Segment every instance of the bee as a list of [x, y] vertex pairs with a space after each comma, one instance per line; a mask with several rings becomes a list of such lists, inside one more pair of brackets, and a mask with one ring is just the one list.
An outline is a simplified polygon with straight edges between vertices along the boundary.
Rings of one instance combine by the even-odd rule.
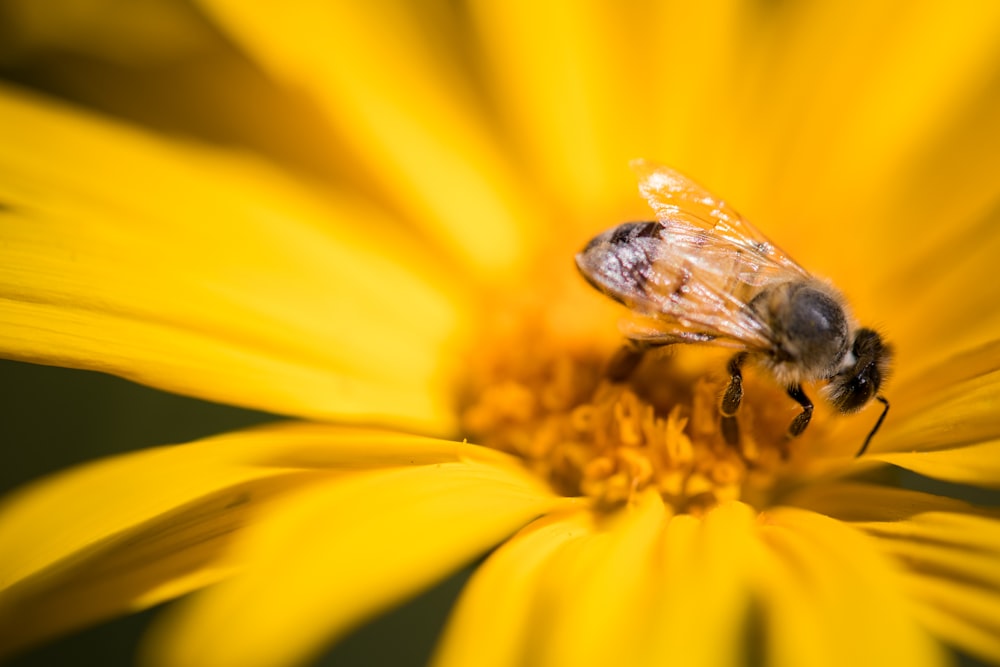
[[656, 221], [623, 223], [594, 237], [575, 258], [582, 276], [599, 291], [628, 307], [632, 316], [623, 326], [627, 344], [609, 366], [611, 380], [624, 380], [650, 347], [684, 343], [722, 345], [738, 349], [727, 365], [729, 380], [721, 399], [722, 433], [730, 445], [739, 442], [736, 415], [743, 397], [742, 368], [749, 360], [766, 369], [802, 408], [787, 428], [790, 439], [801, 435], [809, 424], [814, 405], [801, 386], [808, 381], [827, 381], [823, 394], [840, 413], [849, 414], [863, 409], [873, 398], [885, 406], [856, 456], [862, 456], [889, 411], [889, 402], [879, 391], [891, 364], [892, 349], [874, 329], [858, 327], [849, 314], [844, 298], [832, 285], [808, 273], [729, 206], [690, 179], [664, 166], [641, 160], [631, 163], [639, 178], [639, 190], [656, 212]]

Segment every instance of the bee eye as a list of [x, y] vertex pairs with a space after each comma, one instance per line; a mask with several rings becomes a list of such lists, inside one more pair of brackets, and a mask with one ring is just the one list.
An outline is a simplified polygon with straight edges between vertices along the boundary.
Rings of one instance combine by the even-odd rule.
[[857, 357], [878, 355], [877, 354], [882, 346], [881, 338], [875, 331], [868, 329], [862, 329], [857, 332], [852, 347], [853, 354]]

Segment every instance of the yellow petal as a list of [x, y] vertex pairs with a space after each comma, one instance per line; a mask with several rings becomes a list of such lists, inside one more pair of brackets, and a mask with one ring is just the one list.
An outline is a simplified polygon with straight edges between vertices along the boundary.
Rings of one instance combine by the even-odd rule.
[[[733, 117], [734, 131], [717, 122], [724, 135], [719, 149], [705, 151], [707, 160], [729, 163], [734, 187], [719, 191], [811, 270], [832, 277], [848, 295], [857, 314], [895, 334], [909, 332], [895, 325], [895, 314], [916, 310], [938, 313], [949, 301], [935, 299], [936, 310], [924, 309], [923, 291], [898, 275], [902, 263], [923, 274], [916, 282], [943, 283], [965, 258], [937, 264], [958, 229], [974, 238], [998, 227], [982, 219], [1000, 196], [1000, 183], [995, 179], [1000, 133], [995, 46], [1000, 30], [997, 8], [969, 2], [960, 7], [929, 1], [905, 4], [857, 2], [814, 3], [761, 6], [742, 2], [730, 77], [711, 79], [725, 94], [716, 114]], [[944, 328], [949, 318], [917, 319], [922, 330]], [[740, 156], [740, 160], [718, 160], [719, 153]], [[935, 335], [934, 350], [948, 341]], [[699, 140], [703, 132], [689, 131]]]
[[988, 589], [958, 581], [912, 576], [905, 579], [906, 589], [914, 600], [913, 605], [915, 615], [930, 631], [968, 653], [994, 665], [1000, 661], [1000, 592], [996, 588]]
[[896, 465], [929, 477], [956, 483], [973, 485], [989, 488], [1000, 488], [1000, 439], [994, 441], [930, 452], [912, 452], [873, 454], [871, 458]]
[[663, 538], [662, 580], [656, 585], [655, 596], [659, 602], [651, 627], [650, 650], [645, 664], [658, 665], [673, 663], [709, 667], [744, 664], [747, 654], [746, 625], [751, 606], [747, 558], [757, 547], [752, 509], [741, 503], [731, 503], [717, 506], [701, 521], [685, 514], [671, 518]]
[[[951, 337], [942, 337], [940, 346], [933, 346], [923, 354], [916, 356], [912, 348], [894, 358], [895, 371], [885, 392], [892, 404], [888, 417], [865, 458], [876, 459], [881, 452], [938, 450], [995, 439], [1000, 433], [993, 417], [1000, 403], [990, 398], [1000, 380], [1000, 340], [997, 332], [985, 332], [985, 340], [966, 344]], [[873, 422], [859, 419], [842, 421], [836, 436], [838, 440], [862, 441]]]
[[897, 558], [910, 572], [902, 582], [914, 605], [916, 618], [940, 638], [989, 661], [996, 662], [1000, 656], [1000, 570], [1000, 521], [997, 516], [989, 517], [936, 512], [920, 514], [908, 520], [891, 522], [875, 522], [855, 524], [877, 538], [879, 549]]
[[[778, 240], [786, 239], [791, 224], [781, 229], [781, 219], [772, 215], [758, 217], [763, 202], [776, 199], [767, 189], [773, 182], [763, 164], [767, 159], [780, 159], [780, 146], [789, 124], [778, 131], [767, 125], [785, 109], [773, 102], [778, 93], [766, 88], [776, 68], [775, 63], [761, 60], [760, 55], [771, 46], [786, 44], [794, 38], [792, 31], [778, 32], [768, 21], [781, 12], [758, 12], [753, 5], [742, 0], [719, 0], [708, 3], [651, 3], [641, 19], [647, 32], [638, 32], [640, 39], [648, 40], [651, 53], [640, 70], [643, 80], [639, 95], [629, 90], [627, 106], [637, 104], [649, 114], [653, 149], [639, 156], [669, 163], [694, 177], [765, 228]], [[758, 105], [765, 107], [757, 115], [747, 111]], [[735, 160], [719, 160], [718, 155], [740, 156]], [[745, 160], [752, 161], [755, 168], [747, 170]]]
[[655, 607], [656, 590], [651, 584], [658, 572], [657, 549], [666, 514], [662, 500], [657, 493], [647, 492], [636, 504], [607, 519], [594, 535], [566, 544], [554, 555], [546, 566], [532, 611], [532, 630], [524, 647], [524, 656], [540, 665], [562, 665], [599, 666], [613, 664], [639, 664], [648, 657], [646, 650], [652, 628], [650, 611]]
[[472, 463], [444, 463], [432, 466], [359, 474], [290, 498], [238, 546], [238, 552], [248, 563], [245, 573], [211, 589], [177, 609], [151, 641], [146, 655], [151, 664], [176, 665], [206, 664], [273, 667], [299, 663], [367, 617], [408, 597], [472, 559], [554, 505], [557, 499], [539, 487], [533, 476], [510, 468]]
[[952, 347], [954, 340], [949, 338], [943, 342], [946, 346], [930, 348], [918, 358], [911, 359], [909, 364], [898, 368], [893, 378], [899, 379], [892, 393], [904, 406], [913, 405], [916, 412], [920, 412], [926, 404], [935, 402], [936, 395], [927, 396], [930, 389], [954, 391], [959, 385], [981, 377], [1000, 369], [1000, 332], [991, 338], [978, 344], [962, 347]]
[[155, 448], [92, 463], [50, 477], [8, 497], [0, 508], [0, 544], [20, 546], [6, 551], [0, 572], [0, 584], [8, 585], [40, 571], [92, 544], [169, 512], [198, 498], [253, 480], [299, 470], [345, 470], [464, 461], [518, 469], [512, 458], [494, 451], [465, 444], [389, 432], [315, 424], [288, 423], [247, 430], [179, 446]]
[[[985, 305], [1000, 302], [1000, 284], [988, 278], [996, 268], [996, 259], [1000, 254], [1000, 215], [994, 210], [971, 230], [961, 234], [956, 230], [951, 237], [929, 248], [892, 275], [892, 281], [884, 290], [884, 319], [899, 349], [900, 368], [925, 368], [929, 362], [943, 363], [950, 357], [981, 347], [995, 346], [1000, 334], [1000, 312]], [[919, 293], [920, 299], [906, 298]], [[912, 229], [902, 233], [920, 234]]]
[[0, 249], [0, 352], [18, 359], [107, 371], [167, 390], [285, 414], [406, 422], [441, 427], [452, 420], [446, 365], [461, 322], [457, 301], [444, 295], [439, 273], [403, 234], [361, 204], [336, 195], [322, 199], [253, 159], [160, 140], [3, 89], [0, 93], [0, 125], [19, 128], [0, 144], [0, 194], [2, 225]]
[[[262, 426], [210, 439], [216, 458], [248, 465], [276, 468], [349, 470], [419, 465], [447, 462], [473, 462], [520, 469], [520, 460], [499, 451], [462, 442], [420, 436], [388, 430], [304, 422], [283, 422], [272, 425]], [[197, 446], [204, 448], [204, 441]]]
[[[886, 201], [884, 190], [894, 187], [911, 167], [912, 156], [931, 138], [953, 127], [995, 71], [994, 47], [1000, 32], [1000, 17], [997, 7], [974, 3], [957, 6], [926, 0], [901, 6], [891, 3], [815, 3], [772, 8], [774, 34], [782, 36], [771, 43], [759, 89], [764, 108], [776, 112], [771, 120], [758, 111], [751, 116], [783, 132], [783, 143], [773, 150], [790, 207], [801, 208], [802, 198], [822, 191], [822, 197], [842, 200], [848, 191], [851, 203]], [[909, 217], [894, 220], [888, 215], [879, 227], [886, 232], [910, 225]]]
[[[286, 474], [230, 485], [223, 490], [193, 498], [189, 503], [113, 533], [74, 526], [66, 530], [75, 537], [87, 532], [93, 539], [65, 557], [0, 590], [0, 654], [9, 653], [51, 637], [122, 614], [137, 611], [220, 581], [236, 572], [242, 564], [229, 550], [233, 536], [247, 524], [258, 510], [279, 494], [316, 482], [317, 474]], [[39, 556], [33, 546], [8, 541], [4, 535], [4, 556]], [[144, 500], [133, 496], [108, 498], [102, 509], [113, 516], [116, 505], [127, 505]], [[59, 531], [65, 524], [50, 520], [46, 523], [50, 531]]]
[[[994, 237], [998, 233], [996, 204], [1000, 183], [993, 177], [1000, 152], [1000, 124], [997, 119], [1000, 108], [1000, 88], [995, 82], [988, 83], [976, 94], [955, 105], [954, 117], [939, 126], [936, 132], [921, 139], [925, 145], [914, 152], [905, 172], [907, 177], [894, 202], [888, 204], [894, 214], [885, 218], [889, 232], [894, 224], [899, 224], [904, 234], [918, 221], [923, 222], [919, 234], [907, 239], [905, 261], [910, 267], [905, 284], [920, 290], [943, 278], [938, 272], [920, 271], [936, 261], [959, 273], [965, 273], [965, 261], [985, 239]], [[942, 219], [950, 220], [948, 225], [939, 224]], [[992, 67], [998, 65], [994, 56]]]
[[[874, 172], [881, 169], [888, 180], [895, 169], [905, 166], [914, 149], [924, 146], [930, 137], [943, 135], [966, 120], [962, 116], [976, 101], [981, 90], [995, 84], [996, 66], [995, 47], [1000, 36], [1000, 6], [990, 3], [944, 4], [930, 0], [908, 4], [905, 12], [891, 2], [882, 6], [882, 18], [892, 21], [893, 30], [879, 33], [884, 39], [874, 62], [870, 49], [854, 49], [855, 56], [866, 67], [854, 68], [857, 63], [839, 62], [847, 82], [851, 82], [851, 71], [868, 74], [859, 105], [846, 122], [845, 142], [837, 146], [847, 166]], [[869, 154], [873, 145], [878, 145], [886, 159], [861, 164], [850, 156]], [[904, 230], [907, 226], [906, 219], [896, 219], [896, 223]], [[837, 117], [832, 105], [828, 109], [829, 117]], [[902, 76], [906, 71], [920, 75]]]
[[89, 464], [49, 478], [9, 497], [0, 507], [0, 641], [1, 652], [126, 611], [139, 609], [226, 577], [239, 562], [225, 551], [234, 535], [271, 497], [331, 478], [331, 472], [377, 467], [425, 465], [451, 461], [475, 461], [516, 469], [513, 460], [497, 452], [459, 443], [378, 431], [310, 424], [279, 424], [204, 440], [191, 445], [157, 448]]
[[67, 3], [47, 11], [36, 3], [23, 0], [12, 0], [4, 6], [5, 39], [0, 51], [0, 57], [6, 65], [17, 61], [37, 63], [56, 53], [83, 56], [89, 61], [104, 60], [137, 70], [141, 67], [164, 66], [185, 58], [195, 58], [203, 52], [212, 36], [202, 20], [188, 7], [158, 0], [119, 6], [108, 0]]
[[866, 483], [844, 481], [811, 484], [782, 499], [783, 504], [812, 510], [845, 521], [882, 521], [887, 522], [905, 519], [924, 512], [937, 512], [976, 513], [976, 508], [967, 502], [924, 492]]
[[[969, 548], [964, 544], [926, 544], [911, 540], [885, 539], [879, 541], [879, 547], [885, 553], [898, 557], [911, 570], [919, 576], [931, 579], [937, 579], [959, 586], [974, 586], [986, 600], [991, 598], [993, 609], [1000, 609], [1000, 570], [997, 566], [1000, 550], [981, 551]], [[1000, 534], [1000, 522], [995, 520], [981, 522], [986, 529], [993, 533], [994, 541]]]
[[[987, 341], [967, 347], [954, 348], [950, 337], [943, 352], [936, 349], [924, 356], [897, 359], [898, 380], [894, 379], [886, 392], [893, 404], [888, 419], [870, 448], [872, 459], [881, 452], [938, 450], [995, 439], [1000, 433], [994, 416], [1000, 404], [994, 397], [1000, 377], [1000, 341], [995, 333], [990, 333]], [[848, 439], [863, 439], [866, 425], [857, 420], [841, 433]]]
[[810, 589], [801, 582], [803, 575], [795, 572], [796, 568], [790, 567], [787, 557], [779, 556], [771, 545], [753, 553], [750, 557], [757, 570], [756, 575], [759, 591], [757, 612], [762, 619], [753, 631], [761, 636], [755, 638], [758, 652], [768, 656], [767, 664], [776, 667], [789, 667], [803, 665], [810, 667], [835, 667], [840, 664], [835, 656], [830, 654], [829, 644], [833, 641], [825, 624], [826, 620], [821, 612], [810, 607], [816, 602]]
[[408, 4], [286, 2], [272, 10], [225, 0], [210, 0], [203, 3], [222, 25], [255, 59], [281, 79], [311, 93], [342, 132], [342, 138], [353, 151], [352, 159], [364, 165], [397, 207], [412, 214], [417, 222], [473, 267], [487, 271], [510, 269], [525, 259], [533, 241], [544, 228], [505, 157], [504, 149], [474, 100], [472, 84], [461, 76], [459, 64], [467, 54], [454, 47], [453, 36], [421, 30], [427, 18]]
[[248, 515], [271, 497], [295, 484], [299, 475], [290, 475], [278, 468], [258, 468], [214, 459], [210, 448], [178, 447], [155, 449], [92, 464], [59, 475], [12, 495], [0, 507], [0, 652], [6, 652], [52, 635], [130, 610], [139, 609], [214, 581], [235, 565], [224, 553], [231, 534], [245, 523]]
[[864, 535], [833, 519], [802, 510], [783, 508], [768, 512], [763, 534], [770, 550], [761, 563], [761, 601], [767, 623], [767, 651], [776, 666], [865, 665], [878, 666], [892, 664], [933, 666], [947, 664], [944, 652], [917, 623], [902, 586], [900, 575]]
[[978, 377], [946, 386], [938, 384], [922, 383], [926, 393], [920, 402], [902, 402], [900, 414], [890, 413], [891, 423], [887, 423], [884, 433], [880, 432], [872, 446], [873, 452], [910, 450], [923, 451], [992, 440], [1000, 436], [1000, 421], [997, 416], [1000, 405], [1000, 370], [995, 370]]
[[438, 667], [463, 667], [470, 665], [485, 667], [507, 667], [527, 662], [531, 657], [526, 652], [529, 638], [547, 618], [537, 618], [537, 600], [553, 554], [566, 544], [594, 534], [593, 516], [588, 510], [567, 515], [554, 515], [541, 518], [525, 528], [491, 555], [475, 573], [463, 592], [447, 625], [432, 664]]
[[876, 519], [854, 522], [853, 526], [863, 529], [877, 536], [914, 541], [914, 542], [953, 545], [973, 551], [987, 553], [1000, 553], [1000, 513], [995, 510], [975, 510], [970, 507], [968, 512], [963, 513], [955, 511], [923, 510], [904, 520]]
[[[61, 473], [16, 492], [5, 499], [0, 516], [0, 544], [5, 546], [0, 581], [6, 587], [38, 573], [104, 540], [134, 528], [196, 500], [254, 480], [275, 476], [286, 471], [276, 467], [268, 468], [249, 465], [237, 458], [221, 458], [210, 439], [195, 446], [161, 447], [96, 462]], [[239, 444], [239, 437], [222, 440]]]
[[504, 120], [513, 127], [516, 148], [528, 156], [529, 166], [543, 183], [542, 191], [555, 193], [561, 206], [568, 206], [574, 218], [585, 216], [596, 222], [616, 203], [638, 204], [633, 178], [626, 165], [630, 159], [660, 153], [652, 144], [661, 125], [651, 105], [658, 91], [652, 78], [659, 65], [652, 57], [657, 20], [662, 12], [612, 3], [532, 2], [526, 0], [498, 3], [487, 0], [470, 4], [476, 39], [488, 68], [486, 78]]

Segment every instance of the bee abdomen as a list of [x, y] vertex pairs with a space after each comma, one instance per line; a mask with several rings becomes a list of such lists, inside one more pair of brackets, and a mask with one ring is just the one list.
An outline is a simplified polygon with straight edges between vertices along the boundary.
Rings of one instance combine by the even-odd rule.
[[662, 223], [652, 221], [624, 223], [595, 237], [576, 257], [577, 266], [588, 282], [601, 291], [622, 303], [628, 304], [633, 296], [644, 296], [653, 271], [658, 246], [662, 243], [660, 236], [664, 229]]

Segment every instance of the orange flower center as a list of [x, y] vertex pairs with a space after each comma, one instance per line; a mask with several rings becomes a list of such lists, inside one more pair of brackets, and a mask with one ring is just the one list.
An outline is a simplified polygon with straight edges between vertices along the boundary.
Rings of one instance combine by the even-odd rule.
[[743, 404], [738, 414], [739, 436], [737, 445], [727, 443], [720, 429], [720, 397], [726, 384], [724, 351], [681, 348], [650, 352], [627, 381], [610, 382], [603, 371], [614, 350], [601, 348], [573, 349], [558, 346], [537, 331], [497, 345], [481, 345], [470, 363], [469, 381], [461, 401], [462, 427], [470, 441], [516, 455], [562, 495], [590, 497], [599, 506], [618, 506], [652, 486], [679, 512], [699, 513], [721, 501], [738, 498], [752, 501], [773, 487], [797, 443], [787, 441], [785, 434], [795, 406], [773, 382], [747, 374]]

